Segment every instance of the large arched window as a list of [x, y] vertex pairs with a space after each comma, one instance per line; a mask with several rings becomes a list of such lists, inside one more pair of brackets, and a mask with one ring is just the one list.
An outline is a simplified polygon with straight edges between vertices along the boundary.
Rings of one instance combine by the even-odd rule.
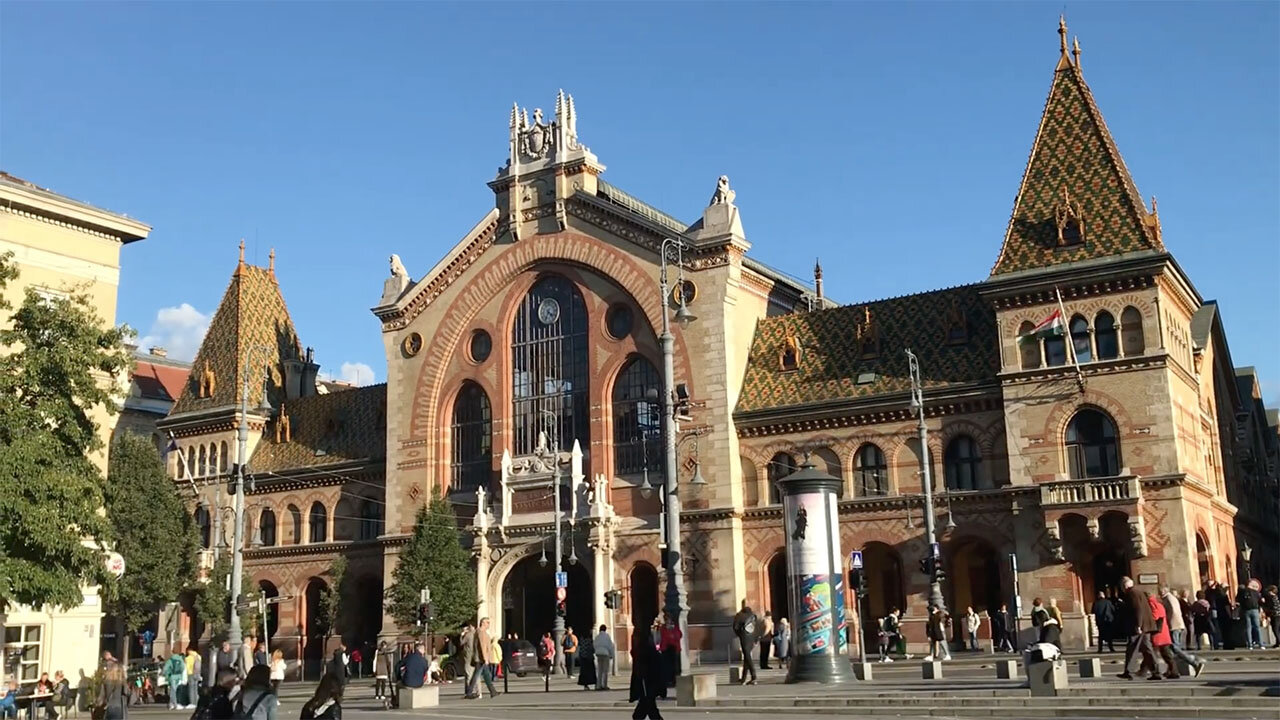
[[199, 535], [202, 548], [208, 549], [211, 548], [211, 518], [208, 509], [203, 504], [197, 505], [193, 513], [193, 521]]
[[487, 488], [492, 472], [492, 453], [491, 406], [486, 393], [478, 384], [469, 381], [463, 384], [455, 402], [452, 421], [452, 475], [451, 490], [474, 493], [477, 488], [483, 486]]
[[[1049, 367], [1061, 366], [1067, 364], [1067, 352], [1066, 339], [1062, 334], [1047, 335], [1043, 340], [1044, 348], [1044, 364]], [[1061, 332], [1060, 324], [1057, 331]]]
[[309, 515], [309, 542], [314, 543], [327, 542], [327, 511], [324, 505], [317, 500], [311, 507]]
[[369, 540], [376, 539], [380, 533], [381, 518], [380, 507], [374, 499], [366, 498], [362, 501], [360, 512], [360, 523], [358, 531], [358, 540]]
[[208, 459], [206, 447], [201, 444], [198, 451], [198, 477], [205, 477], [208, 473]]
[[1019, 329], [1018, 339], [1021, 364], [1021, 369], [1034, 369], [1041, 367], [1041, 351], [1039, 338], [1033, 334], [1035, 326], [1031, 321], [1024, 321]]
[[658, 477], [665, 477], [665, 464], [661, 446], [662, 438], [661, 431], [662, 409], [660, 404], [659, 375], [653, 364], [643, 357], [635, 357], [619, 373], [612, 391], [615, 473], [622, 475], [639, 473], [646, 469]]
[[1087, 408], [1078, 411], [1068, 424], [1065, 437], [1065, 441], [1070, 477], [1076, 479], [1117, 476], [1120, 471], [1120, 461], [1116, 427], [1111, 418], [1099, 410]]
[[225, 473], [229, 469], [229, 456], [227, 443], [223, 441], [220, 447], [220, 456], [219, 473]]
[[287, 508], [291, 525], [291, 534], [292, 532], [291, 542], [295, 545], [302, 544], [303, 540], [303, 528], [302, 515], [299, 508], [291, 503]]
[[867, 443], [860, 447], [855, 458], [855, 466], [856, 492], [859, 497], [880, 496], [887, 494], [888, 476], [887, 466], [884, 454], [879, 447], [871, 443]]
[[263, 546], [275, 546], [277, 542], [277, 521], [274, 511], [269, 508], [264, 508], [261, 513], [259, 519], [259, 537], [260, 541]]
[[944, 453], [946, 480], [946, 487], [950, 490], [973, 490], [982, 489], [981, 470], [981, 457], [977, 443], [969, 435], [960, 435], [951, 440]]
[[590, 449], [589, 431], [587, 311], [581, 294], [571, 282], [561, 276], [547, 275], [538, 280], [522, 300], [512, 332], [514, 453], [518, 455], [532, 453], [537, 446], [540, 432], [547, 431], [549, 442], [567, 451], [577, 439], [584, 453]]
[[1094, 334], [1098, 360], [1107, 360], [1117, 358], [1119, 354], [1118, 338], [1114, 318], [1110, 313], [1104, 310], [1098, 313], [1094, 322]]
[[1144, 351], [1144, 334], [1141, 314], [1135, 307], [1129, 306], [1124, 309], [1121, 315], [1121, 328], [1123, 353], [1127, 357], [1142, 355]]
[[774, 504], [781, 503], [781, 493], [777, 484], [780, 479], [794, 473], [798, 469], [794, 457], [786, 452], [779, 452], [773, 456], [769, 463], [767, 473], [770, 502]]
[[1075, 361], [1079, 363], [1092, 362], [1092, 346], [1087, 319], [1077, 314], [1070, 321], [1070, 332]]

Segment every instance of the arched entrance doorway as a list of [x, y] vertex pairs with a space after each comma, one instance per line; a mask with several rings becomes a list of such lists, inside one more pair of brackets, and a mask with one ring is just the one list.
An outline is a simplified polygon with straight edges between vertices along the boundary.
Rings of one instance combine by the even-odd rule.
[[649, 623], [659, 617], [660, 599], [659, 580], [657, 571], [651, 564], [642, 561], [635, 564], [630, 575], [630, 611], [631, 622], [633, 626]]
[[999, 567], [999, 556], [991, 544], [982, 539], [966, 539], [954, 546], [950, 553], [949, 565], [952, 580], [948, 585], [951, 607], [956, 615], [963, 613], [968, 606], [981, 613], [998, 608], [1002, 601]]
[[1209, 551], [1207, 539], [1202, 532], [1196, 531], [1196, 551], [1199, 581], [1199, 588], [1205, 588], [1213, 578], [1212, 567], [1212, 559]]
[[319, 578], [311, 578], [305, 587], [302, 632], [304, 643], [303, 657], [305, 672], [312, 677], [318, 676], [324, 660], [325, 651], [324, 644], [328, 629], [323, 617], [323, 599], [328, 587], [327, 583]]
[[[269, 640], [275, 637], [279, 623], [279, 605], [275, 603], [266, 605], [266, 617], [260, 620], [259, 634]], [[259, 589], [263, 596], [269, 600], [279, 596], [279, 592], [274, 584], [266, 580], [260, 580]]]
[[344, 639], [349, 647], [357, 647], [368, 644], [375, 644], [382, 625], [383, 584], [380, 578], [372, 575], [366, 575], [359, 578], [355, 584], [355, 605], [354, 612], [345, 615], [349, 626]]
[[[553, 630], [556, 606], [553, 565], [550, 561], [551, 552], [545, 567], [540, 564], [541, 554], [533, 554], [517, 562], [503, 582], [503, 632], [517, 634], [532, 641]], [[579, 635], [594, 624], [594, 592], [591, 577], [581, 562], [574, 565], [567, 564], [568, 582], [566, 604], [566, 627], [572, 627]]]
[[775, 622], [782, 618], [790, 619], [790, 594], [788, 590], [788, 568], [784, 551], [778, 551], [768, 563], [767, 569], [768, 579], [768, 596], [765, 600], [763, 610], [770, 612]]
[[867, 582], [867, 598], [859, 610], [863, 613], [862, 620], [863, 636], [869, 647], [875, 647], [877, 642], [878, 621], [895, 609], [905, 610], [906, 604], [901, 561], [897, 551], [887, 544], [872, 541], [863, 547], [864, 574]]
[[1059, 521], [1064, 557], [1070, 564], [1077, 581], [1078, 597], [1084, 608], [1090, 608], [1099, 593], [1109, 596], [1119, 596], [1122, 591], [1121, 580], [1131, 572], [1127, 549], [1130, 544], [1127, 515], [1120, 512], [1107, 512], [1098, 519], [1097, 540], [1092, 536], [1087, 518], [1074, 513], [1063, 516]]

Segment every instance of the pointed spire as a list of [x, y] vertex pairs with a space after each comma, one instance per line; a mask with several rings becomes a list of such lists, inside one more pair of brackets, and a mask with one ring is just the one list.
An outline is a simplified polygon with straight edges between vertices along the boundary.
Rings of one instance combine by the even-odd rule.
[[1060, 15], [1060, 19], [1058, 31], [1060, 38], [1060, 58], [1055, 70], [1061, 70], [1070, 67], [1071, 63], [1069, 58], [1067, 36], [1067, 27], [1064, 15]]
[[557, 95], [555, 109], [555, 117], [556, 121], [562, 121], [564, 118], [566, 109], [565, 96], [563, 89], [559, 89]]
[[274, 275], [274, 270], [275, 252], [273, 246], [269, 252], [269, 263], [268, 270]]
[[1081, 50], [1078, 36], [1073, 37], [1073, 49], [1072, 53], [1075, 66], [1079, 69], [1080, 67], [1080, 60]]
[[518, 109], [518, 104], [513, 102], [510, 116], [509, 125], [511, 129], [515, 129], [517, 127]]
[[820, 301], [823, 297], [823, 271], [820, 263], [820, 259], [815, 259], [814, 274], [815, 294]]
[[236, 276], [240, 276], [245, 264], [245, 241], [242, 237], [239, 244], [239, 255], [237, 268], [234, 274]]

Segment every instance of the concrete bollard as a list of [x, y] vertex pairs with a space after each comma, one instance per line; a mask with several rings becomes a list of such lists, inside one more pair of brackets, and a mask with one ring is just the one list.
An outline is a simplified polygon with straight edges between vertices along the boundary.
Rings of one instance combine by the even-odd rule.
[[854, 673], [856, 678], [861, 681], [871, 681], [873, 678], [873, 664], [868, 662], [854, 662], [853, 667]]
[[1057, 696], [1068, 688], [1068, 678], [1065, 661], [1060, 660], [1032, 663], [1026, 667], [1028, 686], [1032, 696]]
[[998, 660], [995, 662], [996, 670], [997, 679], [1012, 679], [1018, 677], [1018, 662], [1015, 660]]
[[1080, 678], [1098, 678], [1102, 677], [1101, 660], [1098, 658], [1083, 658], [1078, 661], [1078, 670]]
[[943, 663], [940, 661], [927, 661], [921, 663], [922, 673], [922, 678], [926, 680], [934, 680], [943, 679]]
[[701, 701], [715, 698], [717, 694], [716, 684], [714, 674], [707, 672], [697, 672], [677, 676], [677, 707], [689, 707], [696, 706]]
[[399, 708], [404, 709], [417, 709], [439, 706], [439, 685], [426, 685], [418, 688], [401, 687], [398, 692]]

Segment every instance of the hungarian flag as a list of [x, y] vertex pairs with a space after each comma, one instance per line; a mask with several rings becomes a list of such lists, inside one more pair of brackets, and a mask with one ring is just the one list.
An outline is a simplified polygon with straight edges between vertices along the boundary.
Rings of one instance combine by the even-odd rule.
[[1061, 310], [1054, 310], [1051, 315], [1042, 321], [1027, 333], [1018, 337], [1019, 343], [1024, 342], [1033, 341], [1052, 336], [1062, 336], [1065, 332], [1065, 325]]

